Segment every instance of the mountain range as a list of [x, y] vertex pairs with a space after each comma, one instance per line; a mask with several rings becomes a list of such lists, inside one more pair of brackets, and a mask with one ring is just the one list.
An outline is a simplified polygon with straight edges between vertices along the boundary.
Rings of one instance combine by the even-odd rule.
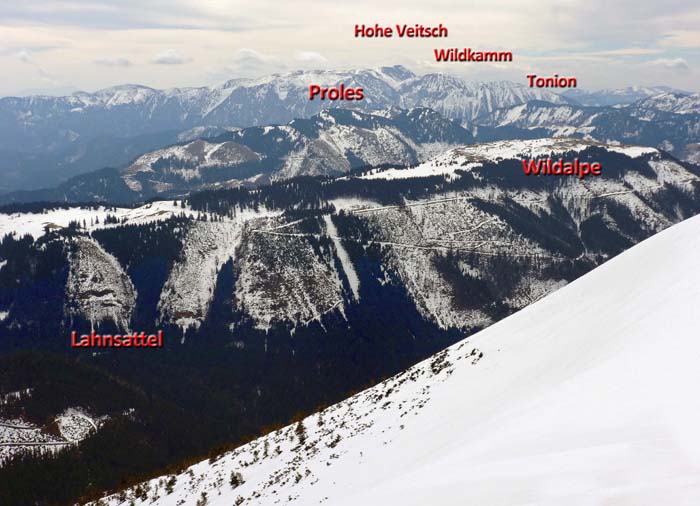
[[[176, 142], [178, 134], [196, 128], [243, 128], [253, 126], [284, 124], [295, 119], [308, 118], [327, 108], [351, 107], [363, 110], [373, 110], [391, 107], [429, 107], [452, 119], [467, 123], [474, 117], [496, 109], [536, 99], [559, 103], [566, 102], [559, 95], [509, 82], [467, 83], [461, 79], [441, 74], [416, 75], [401, 66], [374, 69], [343, 71], [298, 71], [256, 79], [235, 79], [218, 86], [160, 90], [138, 85], [123, 85], [91, 93], [79, 92], [67, 97], [9, 97], [0, 99], [0, 153], [3, 161], [0, 167], [6, 175], [2, 190], [34, 189], [59, 183], [69, 177], [108, 166], [121, 166], [144, 152]], [[352, 104], [308, 99], [308, 88], [311, 83], [328, 86], [344, 85], [364, 87], [366, 99]]]
[[537, 101], [497, 110], [477, 119], [476, 123], [484, 126], [501, 128], [514, 127], [521, 129], [543, 132], [547, 135], [595, 139], [605, 143], [613, 141], [657, 147], [666, 151], [681, 159], [696, 163], [700, 160], [700, 94], [684, 95], [665, 93], [622, 107], [587, 107], [567, 104], [563, 105]]
[[641, 86], [629, 86], [629, 87], [618, 89], [606, 89], [594, 91], [590, 91], [578, 88], [571, 88], [562, 92], [562, 95], [576, 104], [584, 106], [594, 106], [598, 107], [627, 105], [653, 96], [668, 93], [677, 93], [685, 95], [690, 94], [667, 86], [653, 86], [649, 87]]
[[296, 119], [285, 125], [248, 128], [222, 134], [213, 138], [180, 143], [142, 155], [122, 169], [105, 169], [73, 178], [54, 189], [16, 192], [0, 197], [0, 202], [63, 201], [81, 202], [102, 201], [117, 203], [142, 202], [152, 197], [176, 196], [200, 189], [264, 184], [271, 181], [306, 175], [339, 175], [361, 167], [391, 165], [399, 166], [414, 165], [449, 147], [474, 141], [472, 134], [457, 123], [447, 119], [430, 109], [418, 108], [407, 110], [393, 108], [371, 113], [341, 109], [323, 111], [308, 119]]
[[[199, 189], [261, 183], [275, 179], [305, 175], [336, 174], [368, 164], [416, 164], [443, 147], [477, 141], [565, 136], [649, 146], [666, 150], [678, 158], [693, 162], [700, 160], [700, 97], [660, 87], [600, 91], [596, 100], [581, 90], [558, 94], [508, 82], [470, 83], [446, 74], [416, 75], [401, 66], [351, 71], [299, 71], [256, 79], [236, 79], [214, 87], [157, 90], [137, 85], [118, 86], [91, 94], [80, 92], [68, 97], [33, 97], [0, 99], [0, 167], [5, 171], [5, 192], [0, 203], [42, 201], [104, 201], [127, 204], [158, 196], [167, 197]], [[308, 101], [308, 83], [365, 86], [367, 99], [356, 103]], [[435, 131], [431, 136], [416, 137], [419, 131]], [[364, 120], [355, 120], [349, 109]], [[391, 149], [379, 148], [386, 141]], [[352, 129], [351, 140], [343, 138]]]
[[[349, 279], [359, 279], [358, 270], [342, 253], [346, 241], [378, 246], [383, 269], [394, 272], [421, 314], [444, 329], [488, 326], [498, 314], [521, 308], [528, 295], [572, 277], [574, 270], [551, 278], [538, 268], [527, 285], [512, 285], [507, 291], [496, 280], [498, 265], [489, 266], [480, 275], [470, 256], [541, 257], [538, 263], [555, 266], [599, 261], [695, 212], [700, 170], [653, 148], [617, 146], [573, 139], [539, 139], [528, 141], [506, 141], [455, 147], [412, 167], [368, 168], [337, 178], [296, 178], [254, 188], [217, 189], [195, 193], [179, 202], [157, 202], [132, 210], [94, 206], [85, 210], [55, 209], [39, 206], [37, 212], [21, 213], [22, 205], [4, 209], [2, 230], [19, 239], [24, 231], [61, 233], [69, 216], [78, 224], [62, 243], [67, 271], [65, 305], [56, 310], [70, 318], [72, 328], [84, 319], [92, 329], [105, 322], [123, 331], [158, 324], [197, 328], [209, 317], [221, 268], [234, 258], [236, 283], [229, 315], [218, 311], [217, 318], [248, 321], [256, 328], [267, 328], [274, 323], [293, 326], [318, 320], [329, 311], [341, 314], [346, 306], [361, 299]], [[176, 248], [168, 254], [159, 284], [150, 279], [147, 287], [127, 273], [152, 255], [144, 250], [140, 259], [119, 248], [136, 227], [179, 216], [182, 223], [170, 231], [160, 230]], [[603, 176], [585, 180], [524, 175], [520, 159], [550, 156], [601, 163]], [[26, 322], [41, 320], [31, 307], [18, 306], [16, 279], [8, 274], [4, 303], [0, 302], [7, 334], [28, 332]], [[346, 114], [359, 122], [382, 122], [383, 118], [336, 110], [304, 123], [310, 131]], [[461, 305], [459, 290], [482, 292], [484, 306]], [[98, 298], [87, 295], [96, 278], [92, 271], [98, 271], [104, 293]], [[276, 261], [281, 258], [304, 259], [302, 271]], [[276, 134], [269, 130], [266, 141], [278, 146]], [[446, 251], [452, 252], [449, 261], [434, 260]], [[135, 296], [152, 290], [153, 301]], [[20, 269], [9, 262], [0, 273]], [[288, 295], [279, 301], [279, 290], [288, 290]], [[431, 113], [419, 110], [407, 117]], [[339, 137], [350, 143], [350, 133]], [[461, 221], [471, 225], [455, 229]], [[536, 223], [550, 223], [541, 229]]]
[[[579, 139], [549, 138], [451, 146], [435, 155], [411, 148], [428, 159], [410, 166], [359, 167], [336, 176], [301, 176], [248, 187], [203, 189], [178, 198], [129, 207], [43, 203], [17, 204], [0, 209], [0, 383], [0, 482], [14, 485], [0, 490], [0, 503], [71, 503], [136, 483], [178, 463], [204, 458], [214, 449], [237, 446], [304, 413], [308, 414], [401, 371], [542, 298], [646, 238], [700, 212], [700, 170], [655, 148], [609, 144]], [[349, 130], [335, 141], [354, 139], [352, 133], [385, 129], [409, 146], [430, 145], [436, 136], [465, 135], [460, 126], [427, 109], [369, 114], [358, 111], [327, 111], [300, 123], [297, 132], [328, 139], [338, 125]], [[165, 348], [145, 351], [71, 349], [71, 333], [118, 333], [163, 330]], [[521, 159], [545, 157], [602, 164], [602, 176], [586, 178], [524, 175]], [[229, 138], [271, 142], [292, 129], [289, 125], [275, 129], [256, 128], [223, 134]], [[420, 129], [412, 118], [431, 118], [439, 128]], [[37, 475], [55, 477], [39, 486], [30, 478]], [[63, 482], [60, 493], [48, 483]]]
[[[695, 270], [668, 248], [692, 248], [696, 220], [673, 226], [700, 213], [700, 95], [662, 87], [555, 93], [508, 82], [470, 83], [447, 74], [418, 75], [396, 66], [346, 71], [300, 71], [254, 79], [235, 79], [218, 86], [159, 90], [133, 84], [69, 97], [0, 98], [0, 170], [6, 176], [0, 205], [0, 503], [53, 505], [154, 503], [169, 505], [386, 502], [503, 504], [600, 502], [663, 503], [656, 491], [672, 489], [683, 500], [694, 471], [667, 440], [686, 441], [693, 414], [663, 392], [691, 374], [692, 352], [680, 360], [689, 328]], [[142, 332], [163, 332], [162, 349], [86, 349], [71, 346], [73, 334]], [[522, 166], [525, 159], [600, 164], [600, 176], [527, 175]], [[349, 103], [308, 100], [309, 84], [363, 86], [366, 100]], [[668, 340], [675, 369], [657, 379]], [[670, 437], [662, 413], [684, 430]]]

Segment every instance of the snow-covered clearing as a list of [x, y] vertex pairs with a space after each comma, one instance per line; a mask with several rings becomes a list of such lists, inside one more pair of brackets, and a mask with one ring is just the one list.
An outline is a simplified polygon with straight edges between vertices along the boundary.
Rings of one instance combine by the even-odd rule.
[[127, 224], [142, 224], [169, 218], [184, 211], [189, 215], [192, 211], [188, 208], [183, 208], [174, 201], [157, 201], [134, 208], [114, 208], [104, 207], [88, 208], [72, 207], [68, 209], [54, 209], [39, 213], [22, 213], [0, 214], [0, 238], [7, 234], [14, 234], [19, 237], [28, 234], [36, 239], [44, 234], [46, 228], [65, 228], [73, 221], [77, 221], [82, 225], [84, 221], [87, 231], [116, 225], [105, 225], [105, 219], [110, 215]]

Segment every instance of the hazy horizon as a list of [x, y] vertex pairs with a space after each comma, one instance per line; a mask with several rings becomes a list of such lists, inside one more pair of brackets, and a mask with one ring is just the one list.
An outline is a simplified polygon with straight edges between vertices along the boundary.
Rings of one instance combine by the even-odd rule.
[[[382, 3], [360, 0], [351, 4], [334, 1], [305, 0], [286, 4], [263, 0], [257, 2], [174, 0], [31, 0], [0, 6], [0, 61], [4, 70], [0, 96], [36, 94], [67, 94], [76, 90], [93, 91], [129, 82], [159, 88], [214, 85], [236, 77], [257, 77], [299, 69], [349, 69], [401, 64], [417, 73], [446, 72], [473, 81], [507, 80], [526, 84], [526, 74], [576, 76], [579, 88], [586, 90], [662, 85], [689, 91], [698, 91], [700, 54], [700, 4], [687, 0], [663, 2], [621, 0], [617, 2], [539, 0], [526, 4], [513, 0], [459, 3], [445, 0], [430, 2], [388, 0]], [[435, 26], [441, 23], [450, 30], [447, 38], [354, 38], [354, 24], [372, 25], [421, 24]], [[432, 50], [445, 47], [468, 47], [488, 51], [512, 51], [512, 63], [436, 63]]]
[[[190, 88], [221, 86], [230, 80], [241, 78], [254, 80], [261, 79], [275, 75], [284, 75], [298, 71], [313, 70], [317, 69], [303, 69], [292, 69], [282, 72], [263, 73], [255, 76], [232, 76], [217, 82], [205, 83], [188, 86], [177, 86], [179, 85], [161, 87], [157, 86], [150, 86], [146, 84], [137, 82], [117, 82], [96, 88], [61, 87], [44, 89], [39, 88], [20, 90], [20, 92], [0, 95], [0, 98], [12, 97], [45, 96], [59, 97], [72, 95], [78, 93], [95, 93], [102, 90], [124, 86], [140, 86], [160, 90], [165, 90], [177, 88]], [[632, 83], [628, 85], [611, 88], [592, 88], [576, 87], [580, 90], [590, 92], [602, 91], [608, 89], [620, 89], [636, 87], [662, 88], [664, 87], [687, 93], [698, 93], [696, 89], [680, 89], [664, 83], [651, 84], [642, 86]], [[472, 78], [462, 78], [467, 82], [485, 82], [502, 80], [527, 85], [511, 79], [479, 79], [477, 75]], [[337, 71], [360, 70], [380, 67], [375, 67], [364, 67], [329, 69], [318, 69], [320, 70]], [[418, 75], [424, 75], [432, 72], [420, 72], [405, 66], [409, 70]], [[548, 90], [557, 93], [563, 93], [568, 90], [552, 88]], [[462, 77], [458, 73], [447, 71], [441, 73]]]

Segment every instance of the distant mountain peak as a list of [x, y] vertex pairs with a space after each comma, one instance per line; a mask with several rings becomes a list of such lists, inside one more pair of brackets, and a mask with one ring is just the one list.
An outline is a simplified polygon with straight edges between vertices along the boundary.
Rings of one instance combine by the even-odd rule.
[[647, 86], [634, 85], [623, 88], [615, 89], [614, 88], [597, 90], [593, 91], [581, 89], [570, 89], [563, 92], [563, 96], [585, 106], [610, 106], [631, 104], [640, 100], [656, 95], [670, 92], [682, 95], [687, 95], [689, 93], [666, 86]]
[[380, 67], [379, 71], [397, 80], [403, 81], [411, 78], [417, 75], [411, 71], [403, 65], [394, 65], [392, 66], [388, 66]]

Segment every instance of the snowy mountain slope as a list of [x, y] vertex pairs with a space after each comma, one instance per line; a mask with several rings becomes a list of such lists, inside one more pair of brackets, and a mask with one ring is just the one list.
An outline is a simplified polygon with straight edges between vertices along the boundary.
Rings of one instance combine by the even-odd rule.
[[306, 504], [499, 505], [540, 504], [692, 505], [700, 500], [700, 440], [695, 429], [700, 419], [692, 388], [700, 381], [697, 303], [700, 298], [700, 273], [694, 253], [700, 246], [700, 218], [692, 218], [651, 238], [535, 304], [367, 391], [219, 457], [193, 465], [180, 474], [164, 476], [102, 500], [108, 505], [149, 504], [168, 506], [179, 504], [240, 505]]
[[566, 138], [544, 138], [542, 139], [503, 141], [465, 146], [461, 146], [449, 149], [425, 162], [414, 167], [402, 168], [371, 169], [356, 176], [361, 179], [395, 179], [425, 177], [436, 175], [453, 175], [458, 171], [468, 171], [476, 167], [481, 167], [486, 163], [495, 163], [507, 160], [535, 159], [541, 157], [561, 155], [565, 153], [579, 153], [591, 148], [599, 148], [609, 152], [619, 153], [632, 158], [636, 158], [646, 155], [660, 156], [659, 151], [653, 148], [640, 146], [607, 145], [596, 141]]
[[[217, 86], [160, 90], [137, 85], [117, 86], [92, 93], [81, 92], [67, 97], [0, 97], [0, 150], [2, 166], [9, 176], [0, 190], [40, 189], [39, 183], [55, 184], [73, 176], [105, 167], [121, 167], [136, 156], [188, 137], [197, 132], [209, 136], [218, 129], [224, 130], [274, 124], [284, 124], [296, 118], [308, 118], [328, 108], [348, 108], [367, 111], [395, 107], [430, 107], [455, 120], [466, 122], [481, 114], [534, 99], [566, 104], [566, 99], [549, 91], [535, 90], [510, 82], [467, 83], [458, 78], [442, 74], [419, 76], [400, 66], [369, 69], [297, 71], [254, 79], [235, 79]], [[308, 100], [308, 87], [311, 83], [328, 86], [340, 85], [362, 87], [366, 99], [355, 102]]]
[[[345, 208], [348, 212], [360, 218], [371, 231], [368, 239], [388, 251], [385, 261], [390, 271], [396, 272], [422, 314], [444, 328], [486, 326], [498, 316], [484, 311], [484, 306], [473, 303], [484, 290], [499, 291], [503, 283], [492, 277], [495, 266], [482, 259], [505, 257], [528, 263], [535, 258], [556, 264], [565, 261], [561, 255], [580, 258], [597, 256], [586, 249], [596, 249], [594, 236], [603, 232], [595, 224], [601, 215], [621, 241], [631, 240], [641, 230], [653, 233], [669, 226], [677, 220], [654, 203], [669, 187], [691, 193], [700, 180], [694, 173], [652, 148], [625, 146], [605, 146], [595, 142], [564, 139], [540, 139], [529, 141], [509, 141], [455, 148], [413, 168], [376, 170], [355, 177], [359, 179], [390, 180], [431, 176], [438, 173], [457, 181], [465, 170], [480, 183], [472, 189], [446, 194], [441, 198], [407, 201], [401, 206], [380, 206], [368, 204], [360, 208]], [[626, 159], [630, 165], [641, 164], [647, 168], [639, 172], [632, 170], [581, 184], [577, 181], [564, 181], [554, 186], [509, 188], [509, 183], [493, 178], [495, 170], [485, 166], [521, 158], [591, 152], [598, 149], [613, 156], [623, 155], [622, 159], [610, 164], [610, 168]], [[513, 285], [503, 296], [513, 308], [519, 309], [567, 282], [561, 277], [529, 267], [521, 282]], [[547, 242], [530, 233], [524, 233], [516, 217], [524, 208], [533, 213], [527, 219], [554, 217], [577, 230], [585, 246], [573, 238], [568, 246]], [[623, 217], [628, 213], [638, 222], [637, 233], [633, 231]], [[458, 283], [459, 279], [465, 280], [470, 289]], [[477, 262], [472, 255], [483, 258]], [[464, 290], [470, 294], [465, 301]]]
[[[262, 156], [246, 147], [233, 142], [213, 143], [203, 140], [195, 140], [190, 143], [157, 150], [140, 157], [122, 171], [122, 177], [127, 186], [133, 191], [142, 192], [145, 186], [152, 185], [156, 192], [164, 192], [172, 189], [176, 186], [171, 180], [189, 182], [195, 179], [202, 180], [201, 169], [212, 167], [243, 164], [260, 161]], [[164, 174], [156, 174], [156, 167], [162, 166], [164, 161], [169, 165], [161, 170]], [[144, 176], [148, 179], [143, 182]]]
[[482, 283], [487, 276], [466, 255], [455, 260], [453, 272], [445, 269], [443, 256], [457, 251], [474, 252], [484, 256], [503, 254], [517, 256], [521, 254], [546, 256], [547, 252], [531, 240], [521, 236], [503, 219], [480, 209], [464, 195], [442, 202], [413, 202], [408, 207], [370, 210], [365, 210], [362, 215], [378, 241], [382, 242], [390, 253], [386, 261], [389, 269], [396, 272], [422, 315], [433, 320], [442, 328], [474, 328], [488, 326], [494, 319], [478, 304], [455, 300], [457, 295], [453, 276], [475, 279]]
[[638, 86], [629, 86], [629, 87], [618, 89], [606, 89], [594, 91], [589, 91], [577, 88], [567, 89], [561, 95], [568, 99], [572, 100], [576, 103], [585, 106], [616, 106], [630, 104], [654, 95], [658, 95], [662, 93], [679, 92], [665, 86], [654, 86], [650, 87]]
[[[552, 244], [546, 245], [534, 235], [524, 234], [513, 214], [499, 212], [484, 201], [500, 207], [509, 201], [533, 213], [527, 220], [555, 216], [582, 232], [582, 239], [603, 207], [604, 220], [623, 236], [627, 235], [617, 209], [628, 209], [644, 230], [659, 231], [673, 223], [673, 219], [651, 204], [666, 183], [684, 191], [690, 191], [699, 178], [652, 148], [605, 146], [606, 151], [639, 160], [649, 157], [647, 174], [630, 172], [618, 180], [614, 177], [584, 183], [564, 181], [556, 188], [537, 188], [519, 187], [513, 191], [502, 181], [491, 179], [492, 169], [483, 168], [490, 163], [568, 153], [584, 153], [591, 149], [604, 148], [598, 143], [565, 139], [540, 139], [531, 141], [509, 141], [455, 148], [413, 168], [376, 170], [356, 176], [361, 179], [400, 181], [405, 178], [426, 177], [438, 173], [458, 180], [462, 171], [468, 171], [479, 183], [477, 187], [434, 200], [407, 202], [405, 206], [373, 207], [353, 211], [367, 222], [374, 235], [390, 252], [388, 263], [397, 272], [422, 314], [446, 328], [485, 326], [497, 319], [497, 315], [485, 313], [483, 305], [473, 304], [485, 286], [497, 287], [503, 284], [492, 277], [494, 267], [481, 264], [468, 256], [475, 254], [483, 258], [504, 256], [525, 263], [536, 257], [556, 264], [563, 261], [560, 255], [576, 257], [581, 246], [575, 240], [560, 250]], [[563, 279], [545, 271], [529, 270], [521, 282], [513, 285], [503, 296], [513, 308], [519, 309], [567, 282]], [[464, 288], [454, 284], [455, 278], [468, 280], [472, 291], [466, 301], [459, 295]], [[441, 254], [460, 252], [446, 267]], [[566, 211], [562, 213], [555, 202], [561, 202]], [[591, 253], [580, 252], [582, 258]]]
[[400, 90], [402, 97], [402, 106], [407, 107], [423, 106], [431, 108], [450, 118], [458, 119], [465, 124], [470, 123], [476, 118], [500, 108], [526, 103], [533, 100], [543, 100], [558, 104], [569, 103], [561, 95], [545, 90], [530, 88], [524, 85], [506, 81], [499, 81], [483, 83], [468, 83], [458, 78], [443, 74], [429, 74], [414, 77], [401, 84]]
[[288, 223], [275, 219], [264, 219], [249, 223], [240, 249], [239, 278], [235, 288], [235, 307], [251, 317], [257, 329], [269, 329], [273, 324], [292, 325], [307, 325], [312, 321], [319, 321], [325, 313], [343, 309], [343, 287], [334, 260], [334, 252], [329, 244], [317, 243], [294, 228], [295, 222]]
[[391, 164], [402, 165], [415, 164], [448, 147], [471, 142], [473, 138], [470, 132], [432, 110], [424, 108], [403, 109], [389, 108], [371, 113], [338, 109], [323, 111], [308, 119], [296, 119], [284, 125], [247, 128], [223, 134], [217, 138], [205, 140], [200, 139], [163, 148], [144, 154], [125, 167], [107, 175], [102, 171], [81, 175], [66, 182], [54, 189], [31, 192], [16, 192], [3, 196], [0, 201], [11, 202], [54, 201], [103, 201], [119, 203], [139, 202], [155, 196], [176, 195], [205, 188], [258, 184], [303, 175], [337, 175], [359, 167]]
[[343, 173], [359, 166], [392, 164], [407, 165], [424, 159], [425, 154], [435, 149], [435, 142], [447, 146], [469, 142], [472, 134], [427, 108], [407, 110], [390, 109], [373, 113], [339, 110], [323, 111], [307, 120], [294, 120], [286, 125], [247, 128], [211, 141], [196, 140], [190, 143], [165, 148], [143, 155], [122, 171], [125, 182], [132, 190], [146, 194], [161, 193], [174, 189], [186, 191], [208, 184], [250, 181], [253, 177], [264, 175], [264, 181], [289, 178], [302, 175], [333, 175]]
[[180, 261], [176, 263], [171, 271], [161, 294], [159, 307], [163, 321], [170, 321], [182, 327], [199, 326], [207, 314], [216, 282], [216, 276], [220, 268], [233, 254], [240, 240], [241, 232], [239, 224], [224, 222], [194, 222], [186, 233]]
[[492, 126], [501, 126], [512, 125], [529, 128], [538, 127], [574, 127], [579, 128], [590, 125], [596, 114], [601, 114], [601, 109], [567, 104], [557, 105], [539, 101], [535, 101], [519, 105], [509, 108], [500, 109], [480, 119], [480, 123]]
[[83, 237], [77, 237], [71, 242], [70, 267], [66, 288], [71, 303], [67, 309], [69, 316], [79, 315], [93, 325], [109, 319], [121, 329], [127, 330], [136, 301], [136, 292], [132, 282], [116, 258], [105, 251], [96, 241]]
[[[341, 180], [387, 179], [401, 185], [403, 179], [430, 176], [438, 171], [457, 181], [465, 169], [479, 183], [471, 188], [424, 199], [406, 200], [399, 206], [384, 206], [367, 201], [360, 208], [351, 202], [335, 201], [336, 210], [357, 219], [367, 229], [358, 238], [337, 230], [334, 221], [344, 224], [347, 219], [336, 214], [324, 217], [325, 229], [310, 231], [305, 228], [314, 226], [315, 218], [285, 221], [256, 229], [251, 245], [264, 241], [254, 256], [258, 268], [244, 261], [240, 266], [241, 280], [256, 279], [260, 285], [240, 281], [236, 291], [248, 312], [263, 309], [256, 321], [270, 322], [277, 311], [277, 321], [299, 325], [338, 303], [351, 295], [341, 289], [335, 277], [311, 275], [303, 281], [299, 272], [281, 286], [294, 285], [303, 298], [285, 295], [285, 307], [279, 304], [278, 282], [264, 282], [272, 273], [287, 272], [278, 259], [306, 257], [309, 265], [332, 265], [324, 254], [312, 253], [314, 243], [320, 239], [378, 246], [383, 250], [382, 264], [388, 273], [394, 273], [422, 315], [442, 328], [480, 328], [497, 320], [504, 308], [490, 307], [480, 298], [496, 293], [514, 309], [519, 309], [566, 283], [564, 273], [554, 274], [571, 260], [606, 258], [613, 250], [601, 253], [597, 235], [607, 234], [620, 244], [631, 244], [678, 221], [677, 214], [655, 201], [676, 197], [664, 196], [671, 188], [690, 196], [700, 177], [653, 148], [626, 146], [605, 146], [595, 142], [565, 139], [540, 139], [531, 141], [510, 141], [455, 148], [415, 168], [376, 170]], [[578, 180], [550, 181], [531, 187], [522, 182], [511, 188], [491, 165], [521, 158], [573, 153], [580, 156], [613, 157], [607, 166], [612, 172], [606, 177], [581, 184]], [[523, 228], [521, 220], [554, 219], [561, 227], [554, 242]], [[522, 280], [508, 285], [497, 277], [499, 258], [509, 258], [512, 264], [522, 263]], [[355, 271], [352, 258], [344, 258], [337, 245], [335, 249], [344, 271]], [[520, 166], [509, 166], [507, 174], [517, 177]], [[616, 172], [626, 164], [639, 168]], [[309, 310], [304, 301], [315, 301]], [[297, 311], [306, 317], [294, 317]], [[352, 296], [359, 301], [358, 291]]]
[[[405, 68], [398, 66], [373, 69], [362, 69], [342, 71], [328, 70], [317, 70], [297, 71], [269, 76], [257, 79], [242, 79], [230, 81], [224, 85], [229, 89], [226, 97], [217, 106], [206, 113], [204, 117], [207, 123], [217, 125], [224, 123], [243, 127], [268, 124], [285, 123], [295, 118], [302, 118], [311, 116], [326, 108], [349, 107], [368, 110], [382, 108], [398, 104], [400, 97], [396, 89], [397, 83], [413, 75]], [[308, 97], [310, 84], [329, 87], [337, 86], [342, 83], [347, 87], [363, 87], [365, 99], [350, 104], [317, 100], [311, 101]]]
[[651, 96], [636, 103], [635, 108], [644, 110], [649, 109], [658, 111], [669, 112], [679, 114], [700, 114], [700, 94], [685, 94], [668, 92]]
[[693, 162], [697, 158], [694, 147], [700, 140], [700, 117], [694, 107], [690, 95], [685, 103], [683, 98], [666, 103], [664, 97], [681, 97], [673, 94], [665, 94], [622, 107], [585, 107], [573, 105], [560, 105], [539, 101], [535, 101], [498, 110], [477, 119], [477, 124], [500, 128], [517, 127], [521, 129], [543, 131], [552, 136], [592, 139], [607, 143], [618, 142], [655, 147], [665, 150], [682, 159]]
[[27, 234], [35, 238], [41, 237], [47, 230], [60, 230], [68, 227], [71, 222], [79, 222], [81, 226], [85, 221], [85, 229], [89, 231], [104, 228], [112, 227], [116, 224], [106, 223], [108, 216], [116, 218], [119, 223], [135, 225], [148, 223], [169, 218], [184, 211], [189, 212], [189, 208], [183, 208], [175, 201], [156, 201], [135, 208], [98, 206], [92, 207], [74, 207], [45, 209], [40, 212], [20, 212], [0, 213], [0, 236], [7, 234], [12, 234], [20, 237]]
[[192, 222], [186, 233], [180, 258], [173, 267], [161, 293], [158, 307], [162, 321], [174, 323], [185, 330], [189, 327], [198, 328], [206, 317], [213, 297], [219, 271], [224, 263], [233, 258], [241, 241], [244, 227], [247, 221], [275, 214], [264, 212], [241, 212], [235, 218], [217, 222], [199, 221]]

